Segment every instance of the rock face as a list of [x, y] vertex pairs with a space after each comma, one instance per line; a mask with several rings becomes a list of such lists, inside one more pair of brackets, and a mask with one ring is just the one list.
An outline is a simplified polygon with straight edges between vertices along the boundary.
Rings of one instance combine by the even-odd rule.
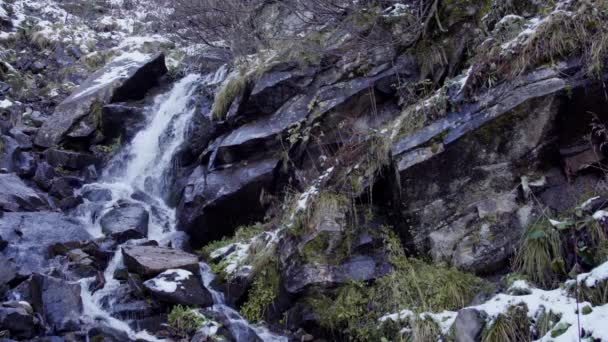
[[130, 246], [121, 248], [124, 257], [125, 263], [129, 271], [140, 275], [145, 278], [150, 278], [170, 269], [183, 269], [198, 274], [199, 270], [198, 259], [196, 255], [191, 254], [178, 250], [153, 246]]
[[[276, 157], [250, 163], [244, 166], [236, 166], [212, 171], [206, 175], [203, 167], [197, 168], [189, 178], [179, 208], [179, 226], [184, 227], [190, 235], [196, 236], [197, 241], [208, 242], [220, 238], [226, 232], [222, 228], [227, 226], [225, 218], [233, 209], [234, 201], [252, 204], [247, 211], [234, 218], [244, 223], [259, 214], [264, 208], [255, 202], [263, 188], [271, 188], [275, 171], [279, 161]], [[230, 226], [225, 229], [234, 229], [234, 222], [230, 222]]]
[[78, 331], [81, 327], [80, 320], [83, 308], [81, 295], [80, 297], [81, 288], [79, 283], [73, 283], [60, 279], [48, 276], [38, 274], [34, 274], [26, 283], [26, 289], [21, 295], [32, 304], [34, 311], [44, 317], [44, 322], [54, 331], [59, 332]]
[[88, 240], [92, 238], [80, 222], [63, 214], [54, 212], [34, 212], [30, 213], [5, 213], [0, 218], [0, 235], [7, 244], [3, 251], [6, 256], [13, 259], [19, 270], [19, 273], [27, 275], [32, 272], [41, 272], [48, 263], [48, 248], [51, 244], [82, 240]]
[[[531, 173], [535, 166], [526, 164], [527, 160], [534, 159], [541, 165], [556, 149], [547, 143], [573, 133], [555, 127], [562, 114], [564, 101], [561, 91], [571, 84], [580, 84], [581, 80], [575, 77], [569, 79], [557, 70], [542, 69], [527, 75], [516, 83], [503, 85], [484, 94], [479, 103], [490, 104], [483, 107], [477, 103], [461, 112], [452, 113], [414, 134], [402, 138], [391, 147], [401, 184], [400, 200], [403, 205], [402, 210], [411, 222], [410, 226], [402, 224], [398, 227], [402, 232], [411, 231], [414, 236], [413, 244], [423, 251], [428, 248], [436, 261], [447, 261], [462, 269], [479, 273], [490, 273], [505, 266], [516, 245], [533, 216], [532, 207], [523, 196], [511, 190], [521, 182], [520, 177]], [[471, 151], [470, 146], [485, 146], [482, 151]], [[571, 65], [560, 65], [565, 71]], [[587, 107], [596, 106], [588, 102]]]
[[98, 127], [103, 105], [112, 102], [119, 102], [131, 99], [141, 99], [149, 89], [158, 84], [158, 78], [167, 72], [163, 54], [149, 55], [136, 52], [123, 54], [92, 75], [69, 97], [56, 107], [54, 115], [45, 122], [38, 132], [34, 141], [36, 145], [43, 147], [51, 147], [57, 145], [66, 135], [73, 138], [87, 137]]
[[170, 269], [143, 283], [144, 287], [156, 298], [164, 302], [172, 304], [189, 305], [196, 305], [205, 307], [213, 304], [213, 300], [209, 291], [201, 284], [201, 280], [199, 276], [192, 273], [192, 272], [180, 269]]
[[453, 326], [454, 328], [454, 337], [456, 342], [473, 342], [480, 341], [484, 327], [486, 324], [486, 318], [482, 314], [482, 313], [474, 309], [464, 309], [459, 311]]
[[15, 174], [0, 174], [0, 209], [4, 211], [36, 211], [50, 209], [49, 204], [46, 198], [28, 186]]
[[123, 203], [118, 206], [107, 213], [100, 219], [100, 224], [105, 235], [109, 235], [120, 241], [125, 241], [131, 239], [139, 239], [147, 236], [148, 230], [149, 215], [145, 208], [141, 204], [127, 203]]

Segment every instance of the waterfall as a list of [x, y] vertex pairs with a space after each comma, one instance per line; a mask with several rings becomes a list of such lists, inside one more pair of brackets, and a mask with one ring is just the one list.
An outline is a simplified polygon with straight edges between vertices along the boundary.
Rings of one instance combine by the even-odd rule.
[[[192, 74], [185, 77], [175, 84], [171, 90], [156, 97], [154, 103], [147, 111], [148, 120], [145, 128], [136, 135], [131, 143], [123, 148], [108, 165], [99, 182], [86, 185], [81, 191], [88, 189], [102, 189], [111, 191], [112, 200], [104, 205], [100, 212], [98, 207], [87, 201], [77, 209], [77, 213], [95, 237], [103, 237], [99, 222], [99, 218], [121, 200], [140, 202], [151, 213], [148, 231], [148, 240], [154, 240], [165, 246], [175, 229], [176, 216], [174, 209], [166, 205], [163, 199], [167, 191], [164, 179], [165, 175], [170, 171], [172, 159], [184, 141], [188, 124], [194, 114], [196, 106], [194, 96], [199, 87], [217, 84], [225, 78], [227, 68], [223, 67], [212, 74], [205, 76]], [[121, 285], [114, 277], [115, 270], [123, 266], [121, 246], [119, 246], [104, 272], [105, 282], [102, 288], [92, 293], [89, 289], [95, 278], [81, 279], [81, 292], [85, 317], [125, 333], [132, 339], [154, 341], [158, 340], [145, 331], [136, 332], [127, 323], [115, 318], [103, 309], [102, 300], [109, 300], [112, 307], [112, 293]], [[217, 293], [215, 296], [218, 300], [222, 297]]]

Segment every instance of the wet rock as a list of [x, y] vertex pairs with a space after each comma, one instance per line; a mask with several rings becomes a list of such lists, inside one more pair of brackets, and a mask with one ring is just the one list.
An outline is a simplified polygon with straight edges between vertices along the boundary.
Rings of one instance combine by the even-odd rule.
[[108, 189], [104, 189], [88, 188], [83, 190], [83, 197], [93, 202], [106, 202], [112, 200], [112, 194], [110, 190]]
[[[222, 170], [216, 170], [206, 174], [203, 167], [197, 168], [190, 176], [183, 195], [178, 211], [179, 222], [178, 226], [185, 230], [199, 242], [203, 244], [220, 238], [230, 233], [229, 229], [234, 229], [240, 222], [227, 226], [226, 215], [231, 216], [238, 220], [242, 220], [241, 225], [259, 218], [264, 209], [258, 199], [262, 189], [271, 187], [275, 178], [274, 173], [279, 160], [274, 158], [249, 163], [245, 165], [238, 165]], [[250, 203], [248, 210], [237, 217], [233, 217], [234, 203]]]
[[97, 128], [98, 122], [94, 119], [101, 114], [102, 106], [112, 102], [120, 102], [132, 99], [141, 99], [147, 92], [151, 88], [158, 84], [158, 78], [167, 72], [163, 54], [145, 55], [141, 53], [127, 53], [115, 58], [103, 68], [92, 75], [77, 88], [72, 95], [57, 106], [51, 119], [45, 122], [38, 132], [34, 141], [36, 145], [47, 148], [57, 145], [68, 133], [71, 138], [87, 137]]
[[51, 187], [49, 191], [50, 194], [60, 199], [68, 198], [74, 195], [76, 189], [80, 188], [84, 182], [80, 178], [74, 177], [67, 177], [62, 177], [54, 178], [51, 183]]
[[14, 174], [0, 174], [0, 209], [7, 211], [36, 211], [49, 209], [49, 204], [46, 198], [25, 184], [19, 177]]
[[33, 146], [31, 137], [23, 132], [23, 129], [22, 129], [15, 127], [16, 128], [13, 128], [9, 131], [9, 135], [18, 143], [20, 148], [23, 150], [31, 149]]
[[259, 342], [263, 341], [253, 328], [249, 325], [247, 321], [240, 316], [235, 310], [227, 306], [219, 304], [215, 304], [210, 308], [203, 311], [206, 316], [211, 318], [219, 323], [227, 330], [228, 338], [234, 341], [246, 341]]
[[44, 155], [46, 160], [51, 166], [56, 167], [61, 167], [74, 170], [80, 170], [84, 169], [88, 166], [96, 163], [97, 159], [91, 154], [73, 151], [63, 150], [52, 148], [45, 151]]
[[0, 298], [3, 298], [5, 292], [9, 287], [11, 282], [17, 278], [17, 271], [16, 267], [13, 262], [1, 254], [0, 255], [0, 265], [3, 265], [0, 268]]
[[9, 331], [10, 337], [18, 339], [29, 339], [39, 335], [44, 329], [42, 322], [34, 313], [31, 306], [26, 302], [5, 302], [0, 305], [0, 331]]
[[81, 240], [91, 240], [91, 236], [83, 225], [78, 221], [60, 213], [55, 212], [9, 213], [0, 216], [0, 236], [8, 243], [3, 252], [8, 258], [13, 258], [20, 274], [28, 275], [33, 272], [43, 272], [48, 264], [49, 253], [48, 248], [55, 243], [63, 243]]
[[198, 256], [178, 250], [154, 246], [128, 246], [122, 248], [125, 264], [130, 272], [136, 273], [145, 278], [153, 277], [169, 269], [183, 269], [199, 274]]
[[18, 175], [25, 178], [29, 178], [34, 175], [37, 167], [37, 159], [35, 154], [31, 152], [20, 152], [15, 161], [15, 170]]
[[52, 185], [52, 181], [56, 174], [55, 169], [45, 161], [42, 161], [37, 164], [37, 167], [33, 179], [36, 184], [42, 189], [46, 190], [50, 189], [51, 185]]
[[14, 161], [20, 152], [19, 144], [16, 140], [8, 136], [0, 136], [0, 146], [2, 146], [0, 157], [0, 173], [9, 173], [15, 171], [15, 163]]
[[486, 318], [483, 313], [474, 309], [463, 309], [459, 311], [453, 326], [454, 332], [454, 337], [456, 342], [477, 342], [481, 340], [481, 336], [486, 323]]
[[156, 298], [160, 300], [171, 304], [194, 305], [205, 307], [213, 304], [211, 293], [202, 285], [200, 277], [189, 271], [178, 269], [170, 269], [143, 283], [144, 287]]
[[32, 276], [30, 288], [30, 293], [35, 311], [44, 316], [47, 324], [53, 331], [57, 332], [76, 331], [80, 329], [80, 319], [83, 309], [81, 295], [81, 287], [79, 283], [72, 283], [57, 278], [40, 275]]
[[149, 213], [146, 210], [141, 204], [131, 203], [121, 203], [121, 204], [107, 213], [101, 218], [100, 223], [103, 233], [111, 236], [121, 242], [131, 239], [138, 239], [146, 237], [148, 232]]
[[145, 124], [146, 115], [143, 108], [131, 106], [124, 104], [109, 104], [103, 107], [102, 118], [102, 132], [107, 139], [115, 139], [120, 137], [124, 141], [130, 141], [141, 129]]
[[115, 318], [126, 320], [136, 320], [138, 321], [149, 318], [154, 317], [162, 312], [163, 307], [159, 302], [147, 300], [146, 299], [133, 292], [130, 286], [126, 284], [122, 284], [113, 292], [102, 298], [101, 303], [103, 308], [109, 312]]

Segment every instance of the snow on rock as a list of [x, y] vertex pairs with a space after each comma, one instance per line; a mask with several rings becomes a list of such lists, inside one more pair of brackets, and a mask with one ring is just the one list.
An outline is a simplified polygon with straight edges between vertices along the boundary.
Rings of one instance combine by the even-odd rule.
[[158, 276], [145, 282], [146, 286], [147, 286], [154, 290], [168, 293], [172, 293], [176, 291], [178, 286], [182, 281], [187, 280], [191, 276], [193, 276], [193, 273], [189, 271], [180, 269], [169, 269]]
[[608, 262], [605, 262], [591, 271], [591, 272], [578, 275], [577, 278], [578, 283], [582, 285], [583, 281], [585, 285], [590, 288], [595, 287], [599, 283], [608, 280]]
[[593, 218], [597, 221], [600, 221], [608, 217], [608, 212], [603, 210], [599, 210], [593, 214]]
[[13, 102], [7, 99], [0, 101], [0, 109], [6, 109], [13, 106]]

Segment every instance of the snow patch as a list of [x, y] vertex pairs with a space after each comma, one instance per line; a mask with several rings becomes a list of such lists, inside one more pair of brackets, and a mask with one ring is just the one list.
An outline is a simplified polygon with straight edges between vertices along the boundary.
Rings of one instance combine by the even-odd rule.
[[157, 291], [168, 293], [172, 293], [176, 291], [178, 287], [183, 281], [187, 279], [194, 274], [192, 272], [180, 269], [170, 269], [160, 274], [156, 277], [145, 282], [146, 285], [153, 289]]
[[608, 262], [605, 262], [588, 273], [581, 274], [577, 276], [577, 280], [579, 284], [584, 283], [586, 286], [591, 288], [596, 286], [599, 283], [608, 279]]
[[600, 221], [608, 217], [608, 212], [603, 210], [599, 210], [593, 214], [593, 218], [597, 221]]
[[13, 106], [13, 102], [7, 99], [0, 101], [0, 109], [5, 109]]

